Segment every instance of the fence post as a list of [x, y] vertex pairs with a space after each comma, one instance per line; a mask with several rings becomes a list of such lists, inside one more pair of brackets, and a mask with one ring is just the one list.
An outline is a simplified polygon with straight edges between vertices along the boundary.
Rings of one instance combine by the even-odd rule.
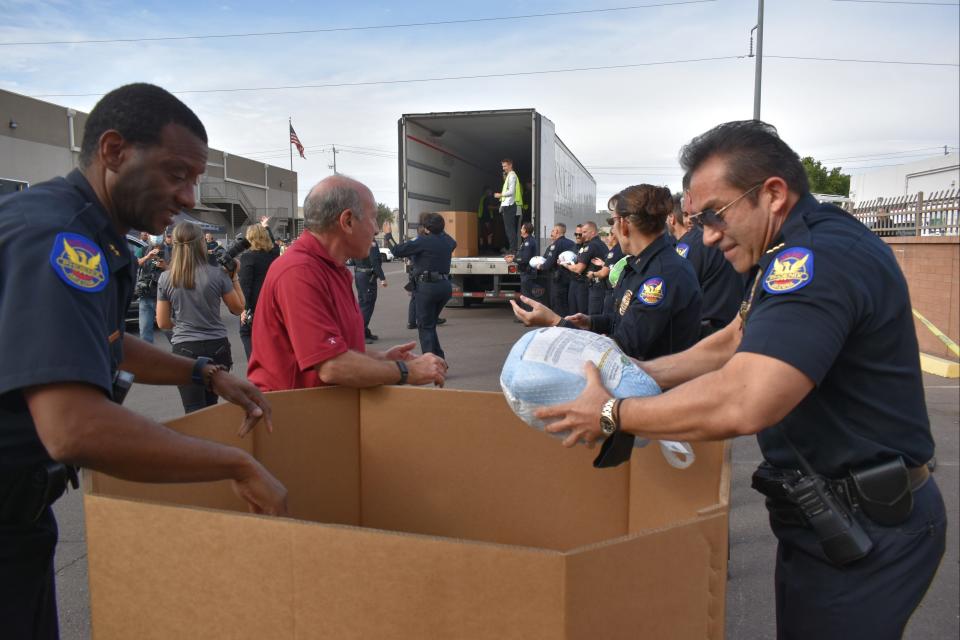
[[924, 198], [924, 193], [920, 190], [917, 195], [915, 222], [915, 236], [921, 236], [922, 218], [922, 213]]

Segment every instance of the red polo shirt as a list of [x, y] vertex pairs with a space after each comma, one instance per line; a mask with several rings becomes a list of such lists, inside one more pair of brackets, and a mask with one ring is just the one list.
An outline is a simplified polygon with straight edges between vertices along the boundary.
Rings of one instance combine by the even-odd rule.
[[253, 347], [247, 373], [248, 379], [263, 391], [284, 390], [322, 386], [316, 366], [349, 350], [365, 352], [363, 319], [353, 291], [353, 276], [344, 265], [336, 263], [313, 234], [305, 232], [294, 244], [271, 264], [262, 286], [257, 303], [252, 334]]

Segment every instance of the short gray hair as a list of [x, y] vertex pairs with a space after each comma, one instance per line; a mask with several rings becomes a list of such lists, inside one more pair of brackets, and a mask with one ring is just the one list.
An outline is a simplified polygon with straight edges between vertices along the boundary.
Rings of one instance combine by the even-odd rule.
[[359, 220], [364, 217], [362, 197], [358, 187], [359, 183], [337, 184], [320, 189], [312, 189], [304, 201], [304, 224], [305, 228], [318, 232], [326, 231], [335, 225], [341, 213], [349, 208]]

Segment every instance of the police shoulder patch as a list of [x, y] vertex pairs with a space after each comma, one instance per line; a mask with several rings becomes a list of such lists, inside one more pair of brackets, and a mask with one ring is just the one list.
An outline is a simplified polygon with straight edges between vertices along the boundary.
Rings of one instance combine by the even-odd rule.
[[105, 288], [109, 279], [109, 273], [105, 267], [104, 254], [96, 243], [87, 237], [73, 233], [59, 233], [55, 239], [51, 251], [49, 261], [57, 275], [68, 285], [81, 291], [90, 292], [98, 292]]
[[685, 243], [678, 243], [676, 246], [676, 250], [677, 254], [686, 259], [689, 251], [689, 245]]
[[776, 295], [792, 292], [804, 287], [813, 280], [814, 272], [814, 256], [812, 250], [802, 247], [793, 247], [784, 250], [777, 254], [766, 270], [763, 280], [763, 287], [766, 292]]
[[641, 303], [648, 306], [656, 306], [662, 303], [665, 295], [665, 283], [663, 279], [659, 277], [650, 278], [643, 282], [638, 293], [638, 297]]

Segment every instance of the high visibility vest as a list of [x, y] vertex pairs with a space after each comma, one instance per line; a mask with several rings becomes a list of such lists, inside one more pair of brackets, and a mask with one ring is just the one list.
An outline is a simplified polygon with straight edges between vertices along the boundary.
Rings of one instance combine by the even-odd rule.
[[[519, 209], [523, 209], [526, 208], [523, 198], [523, 190], [521, 182], [515, 171], [513, 172], [516, 177], [516, 185], [514, 197], [515, 202]], [[500, 193], [504, 193], [507, 189], [508, 185], [509, 172], [504, 180], [503, 186]]]

